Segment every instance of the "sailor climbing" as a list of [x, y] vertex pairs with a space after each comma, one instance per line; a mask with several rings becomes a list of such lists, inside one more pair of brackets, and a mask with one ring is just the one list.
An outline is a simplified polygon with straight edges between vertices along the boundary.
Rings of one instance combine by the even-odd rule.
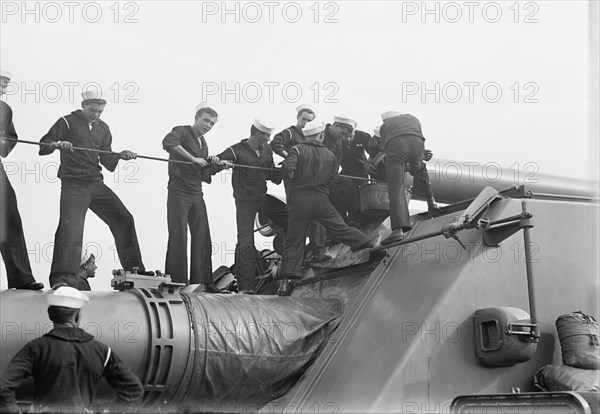
[[328, 183], [338, 179], [339, 164], [336, 157], [323, 143], [325, 126], [320, 120], [307, 123], [303, 131], [307, 141], [297, 145], [292, 148], [283, 164], [283, 175], [288, 184], [288, 204], [290, 211], [288, 231], [284, 246], [283, 262], [281, 268], [281, 277], [287, 279], [300, 278], [307, 229], [309, 224], [314, 220], [318, 221], [338, 240], [350, 246], [354, 250], [373, 247], [373, 244], [366, 235], [354, 228], [348, 226], [329, 201], [329, 188]]
[[385, 245], [403, 240], [405, 232], [412, 228], [409, 215], [408, 204], [405, 195], [405, 176], [408, 171], [414, 178], [414, 191], [420, 193], [427, 201], [430, 212], [438, 208], [433, 195], [427, 170], [423, 162], [425, 156], [431, 158], [430, 153], [425, 154], [424, 143], [425, 139], [421, 130], [421, 124], [417, 118], [409, 114], [405, 114], [395, 111], [388, 111], [381, 115], [383, 122], [379, 132], [385, 144], [385, 153], [386, 173], [388, 181], [388, 187], [392, 233], [380, 243]]

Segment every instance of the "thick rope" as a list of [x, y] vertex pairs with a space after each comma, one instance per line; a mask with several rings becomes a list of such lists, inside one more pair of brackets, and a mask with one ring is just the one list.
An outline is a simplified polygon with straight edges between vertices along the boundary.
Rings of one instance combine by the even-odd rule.
[[[136, 158], [165, 162], [190, 165], [198, 165], [190, 161], [178, 160], [141, 155], [138, 154]], [[79, 151], [96, 152], [96, 153], [119, 156], [121, 155], [121, 153], [105, 150], [93, 149], [73, 146], [71, 149]], [[237, 164], [233, 164], [234, 168], [240, 168], [253, 169], [274, 172], [280, 172], [281, 168], [272, 168]], [[5, 139], [9, 141], [40, 146], [52, 146], [52, 144], [41, 142], [31, 141], [6, 137]], [[370, 182], [380, 182], [369, 178], [352, 176], [339, 174], [340, 177], [356, 180], [366, 180]]]

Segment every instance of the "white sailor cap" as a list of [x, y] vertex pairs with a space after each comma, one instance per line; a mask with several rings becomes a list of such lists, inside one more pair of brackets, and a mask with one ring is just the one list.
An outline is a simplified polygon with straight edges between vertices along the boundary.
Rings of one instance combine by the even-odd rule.
[[402, 113], [398, 111], [388, 111], [381, 114], [382, 121], [384, 121], [384, 123], [387, 119], [401, 115], [402, 115]]
[[103, 97], [101, 89], [97, 89], [93, 88], [85, 91], [82, 93], [82, 97], [83, 101], [90, 100], [102, 100], [106, 101], [107, 100]]
[[275, 128], [275, 127], [272, 123], [261, 118], [255, 118], [253, 125], [259, 130], [265, 133], [271, 134]]
[[200, 110], [204, 108], [209, 108], [213, 109], [213, 108], [210, 102], [202, 102], [196, 106], [196, 113]]
[[318, 120], [314, 120], [309, 122], [305, 125], [305, 126], [302, 131], [303, 133], [306, 137], [316, 135], [325, 130], [325, 125], [322, 121]]
[[374, 128], [374, 136], [377, 137], [381, 137], [380, 132], [380, 127], [382, 126], [378, 126]]
[[91, 253], [86, 249], [83, 255], [82, 254], [80, 265], [83, 265], [87, 263], [94, 255]]
[[355, 129], [357, 125], [357, 122], [353, 119], [345, 115], [341, 115], [334, 116], [334, 123], [341, 123], [349, 126], [353, 129]]
[[65, 286], [61, 286], [55, 290], [51, 290], [46, 296], [49, 306], [58, 306], [77, 309], [80, 309], [84, 306], [85, 302], [89, 301], [89, 297], [72, 287]]
[[297, 105], [296, 112], [299, 113], [304, 110], [306, 110], [311, 111], [314, 115], [316, 118], [316, 109], [313, 105], [309, 104], [302, 104], [298, 106]]
[[9, 81], [12, 77], [12, 74], [9, 72], [4, 70], [0, 70], [0, 77], [9, 79]]

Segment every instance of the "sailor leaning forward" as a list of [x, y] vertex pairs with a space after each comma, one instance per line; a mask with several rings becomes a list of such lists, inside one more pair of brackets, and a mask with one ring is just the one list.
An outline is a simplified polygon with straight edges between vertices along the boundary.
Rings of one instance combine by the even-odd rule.
[[410, 114], [405, 114], [395, 111], [388, 111], [381, 115], [383, 123], [380, 129], [381, 138], [385, 141], [385, 155], [386, 173], [388, 181], [388, 187], [392, 233], [380, 243], [385, 245], [403, 240], [405, 232], [412, 228], [408, 207], [408, 203], [405, 196], [406, 172], [414, 176], [414, 190], [424, 197], [427, 201], [429, 210], [437, 210], [437, 205], [434, 199], [427, 170], [423, 160], [431, 158], [431, 152], [424, 149], [424, 138], [419, 120]]
[[335, 181], [338, 177], [339, 165], [335, 155], [323, 144], [325, 125], [320, 121], [312, 121], [306, 125], [303, 131], [307, 141], [293, 147], [283, 164], [284, 179], [288, 181], [288, 204], [290, 212], [288, 231], [284, 247], [284, 253], [281, 271], [281, 278], [297, 278], [301, 276], [304, 247], [308, 225], [314, 220], [318, 221], [338, 240], [350, 246], [354, 250], [373, 247], [373, 244], [366, 235], [354, 228], [348, 226], [330, 202], [328, 182]]

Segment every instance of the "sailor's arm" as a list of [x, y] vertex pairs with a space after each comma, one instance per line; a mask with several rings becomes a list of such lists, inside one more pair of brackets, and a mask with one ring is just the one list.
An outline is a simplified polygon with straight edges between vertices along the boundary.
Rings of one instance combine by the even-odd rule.
[[208, 161], [200, 157], [196, 157], [189, 153], [181, 144], [181, 135], [176, 127], [168, 134], [164, 138], [162, 143], [163, 145], [163, 149], [171, 154], [175, 154], [178, 155], [185, 160], [193, 163], [201, 167], [205, 167], [208, 165]]
[[286, 158], [288, 154], [284, 147], [289, 140], [289, 137], [286, 141], [285, 135], [287, 130], [287, 134], [291, 137], [291, 132], [286, 129], [274, 136], [269, 145], [272, 149], [274, 153], [282, 157], [282, 158]]
[[34, 359], [31, 347], [26, 344], [15, 356], [9, 363], [4, 372], [0, 386], [0, 412], [20, 412], [19, 407], [16, 402], [15, 391], [20, 387], [24, 380], [32, 374]]
[[270, 148], [267, 148], [268, 151], [267, 160], [262, 166], [265, 168], [268, 168], [266, 176], [266, 179], [276, 184], [281, 184], [282, 180], [282, 171], [280, 168], [276, 168], [273, 159], [273, 154]]
[[290, 149], [290, 150], [287, 156], [282, 165], [283, 179], [287, 181], [288, 180], [295, 180], [297, 173], [297, 169], [299, 158], [299, 149], [295, 146]]
[[[100, 163], [109, 171], [114, 172], [118, 164], [119, 160], [129, 160], [137, 158], [137, 154], [133, 152], [128, 150], [124, 150], [117, 154], [99, 154]], [[101, 145], [100, 150], [112, 152], [112, 135], [106, 124], [106, 132]]]
[[144, 391], [143, 385], [137, 377], [109, 347], [108, 349], [109, 356], [104, 371], [104, 376], [109, 384], [118, 395], [114, 403], [115, 408], [114, 412], [135, 412], [140, 404]]
[[16, 145], [17, 144], [16, 140], [18, 137], [14, 125], [12, 121], [12, 110], [7, 105], [5, 106], [6, 110], [2, 112], [4, 118], [0, 122], [0, 156], [5, 157], [9, 154]]
[[50, 129], [47, 134], [42, 137], [40, 143], [48, 145], [40, 145], [39, 155], [48, 155], [54, 152], [56, 149], [73, 151], [73, 146], [71, 142], [62, 140], [66, 138], [69, 131], [69, 127], [66, 120], [60, 117]]

